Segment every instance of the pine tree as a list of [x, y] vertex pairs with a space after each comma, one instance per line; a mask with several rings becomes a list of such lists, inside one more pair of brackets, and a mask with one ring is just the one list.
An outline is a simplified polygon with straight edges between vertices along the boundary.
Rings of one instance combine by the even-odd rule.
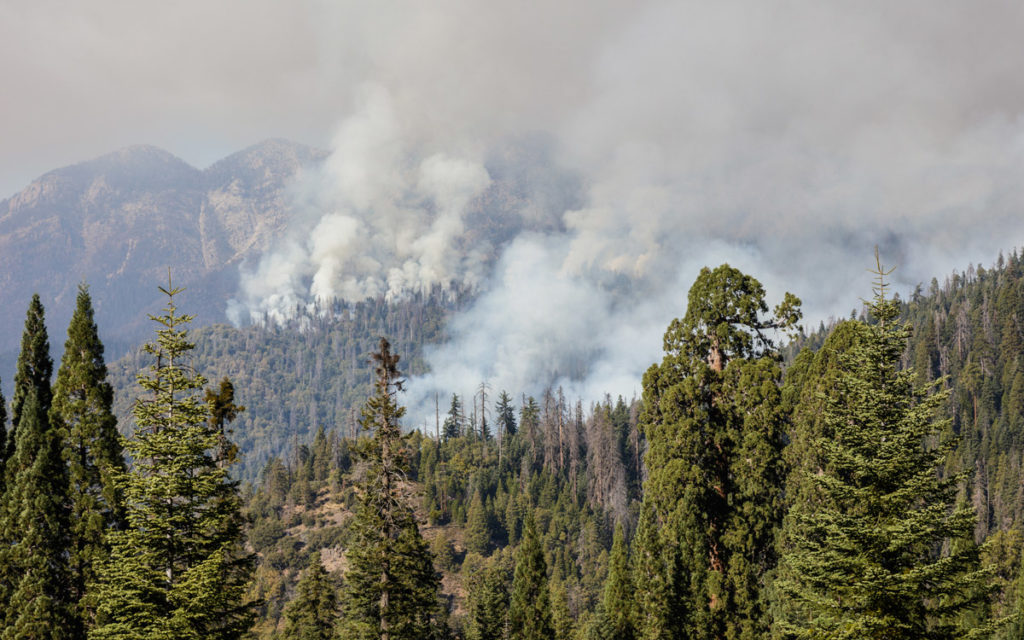
[[439, 598], [440, 579], [434, 568], [432, 556], [420, 533], [413, 510], [403, 492], [403, 484], [409, 469], [406, 449], [399, 422], [405, 411], [394, 399], [403, 384], [397, 365], [400, 356], [391, 354], [389, 341], [381, 338], [378, 351], [373, 355], [376, 376], [375, 393], [364, 406], [361, 423], [364, 430], [374, 433], [372, 439], [363, 442], [358, 454], [368, 463], [365, 478], [358, 487], [359, 505], [352, 525], [355, 535], [347, 555], [349, 567], [345, 577], [341, 631], [342, 637], [354, 639], [415, 640], [437, 637], [443, 634], [445, 612]]
[[555, 631], [553, 625], [546, 563], [532, 516], [528, 516], [522, 542], [516, 554], [517, 559], [513, 580], [509, 612], [509, 640], [549, 640], [555, 637]]
[[[678, 622], [690, 639], [751, 639], [764, 637], [770, 623], [760, 585], [775, 563], [774, 540], [781, 518], [785, 469], [782, 454], [788, 419], [780, 391], [781, 371], [778, 353], [768, 332], [794, 329], [800, 317], [799, 300], [788, 293], [770, 316], [760, 282], [724, 264], [714, 270], [704, 268], [690, 290], [686, 316], [671, 323], [665, 335], [665, 359], [645, 373], [643, 428], [650, 444], [646, 460], [650, 473], [643, 500], [654, 509], [663, 547], [678, 557], [685, 579], [671, 581], [674, 590], [666, 597], [680, 603], [687, 620]], [[637, 583], [640, 590], [654, 588], [646, 583]]]
[[89, 638], [241, 638], [253, 621], [253, 606], [242, 601], [252, 571], [253, 557], [242, 549], [242, 519], [236, 482], [229, 480], [227, 467], [218, 463], [216, 453], [221, 442], [219, 433], [210, 421], [209, 407], [199, 394], [207, 380], [193, 370], [188, 356], [194, 345], [188, 341], [187, 325], [194, 317], [178, 314], [174, 297], [183, 290], [169, 286], [159, 288], [169, 299], [162, 315], [152, 318], [159, 324], [156, 340], [144, 348], [156, 360], [138, 380], [145, 393], [134, 404], [135, 432], [125, 445], [135, 464], [119, 481], [124, 488], [127, 528], [110, 534], [111, 554], [97, 569], [97, 618]]
[[777, 585], [780, 603], [777, 634], [785, 637], [883, 639], [913, 638], [938, 639], [963, 637], [958, 618], [986, 597], [989, 575], [979, 568], [978, 549], [973, 543], [974, 511], [966, 502], [956, 503], [956, 491], [965, 474], [941, 477], [938, 473], [956, 441], [935, 442], [944, 425], [934, 419], [947, 394], [919, 384], [913, 369], [899, 369], [910, 331], [898, 320], [899, 302], [885, 297], [887, 272], [878, 264], [874, 299], [869, 308], [874, 323], [858, 323], [857, 338], [836, 357], [833, 389], [824, 399], [821, 429], [812, 443], [822, 459], [819, 468], [803, 475], [807, 487], [791, 509]]
[[334, 637], [335, 627], [338, 617], [338, 608], [336, 588], [322, 565], [319, 553], [313, 553], [310, 558], [308, 567], [297, 586], [297, 594], [285, 609], [284, 615], [287, 621], [284, 632], [284, 640], [329, 640]]
[[113, 391], [106, 379], [107, 372], [89, 293], [84, 285], [79, 287], [76, 308], [68, 328], [68, 337], [54, 387], [50, 419], [53, 426], [65, 433], [63, 456], [68, 466], [68, 498], [71, 524], [69, 554], [72, 597], [83, 626], [91, 621], [95, 605], [87, 595], [87, 586], [95, 580], [95, 569], [107, 555], [106, 533], [109, 529], [122, 529], [124, 517], [122, 492], [115, 482], [125, 471], [122, 447], [112, 411]]
[[81, 628], [73, 611], [74, 604], [69, 588], [68, 548], [67, 475], [61, 456], [61, 439], [59, 431], [51, 426], [33, 388], [28, 387], [20, 397], [19, 418], [15, 450], [7, 465], [7, 487], [0, 511], [0, 640], [17, 640], [32, 638], [51, 640], [81, 637]]

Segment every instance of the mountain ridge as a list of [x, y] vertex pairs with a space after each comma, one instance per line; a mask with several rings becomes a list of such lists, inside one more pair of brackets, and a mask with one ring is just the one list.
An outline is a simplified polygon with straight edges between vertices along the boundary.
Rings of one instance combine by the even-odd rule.
[[42, 295], [55, 351], [61, 345], [79, 281], [89, 284], [95, 303], [98, 323], [106, 341], [127, 345], [148, 336], [146, 317], [160, 307], [156, 284], [166, 280], [169, 267], [175, 280], [188, 286], [193, 308], [202, 309], [201, 324], [222, 321], [226, 300], [237, 291], [237, 263], [266, 250], [294, 212], [286, 189], [299, 172], [312, 168], [328, 156], [326, 151], [281, 139], [268, 139], [199, 169], [158, 146], [134, 145], [44, 173], [14, 195], [0, 201], [0, 299], [6, 302], [0, 309], [0, 365], [17, 346], [25, 307], [34, 292]]

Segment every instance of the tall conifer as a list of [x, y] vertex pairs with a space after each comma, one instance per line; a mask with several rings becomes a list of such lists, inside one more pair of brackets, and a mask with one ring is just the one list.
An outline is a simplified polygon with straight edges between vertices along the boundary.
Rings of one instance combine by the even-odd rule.
[[52, 427], [30, 386], [22, 396], [15, 451], [7, 465], [7, 487], [0, 514], [0, 640], [38, 639], [51, 640], [81, 637], [81, 629], [73, 612], [73, 602], [69, 587], [67, 549], [68, 545], [67, 476], [61, 456], [61, 439], [58, 430]]
[[522, 542], [516, 554], [516, 563], [513, 580], [509, 613], [509, 640], [549, 640], [555, 637], [552, 615], [546, 563], [541, 545], [532, 516], [528, 516]]
[[14, 380], [14, 391], [11, 404], [11, 428], [7, 436], [7, 457], [12, 456], [15, 448], [17, 427], [20, 421], [24, 403], [29, 393], [34, 393], [40, 409], [44, 414], [49, 412], [52, 397], [51, 384], [53, 364], [49, 351], [48, 337], [45, 325], [44, 310], [38, 294], [34, 294], [29, 305]]
[[615, 529], [606, 582], [604, 588], [602, 604], [609, 640], [635, 640], [636, 634], [634, 619], [634, 586], [630, 570], [628, 552], [623, 528], [620, 523]]
[[66, 549], [68, 544], [67, 475], [61, 457], [62, 440], [60, 431], [52, 427], [48, 418], [51, 396], [50, 380], [52, 369], [43, 308], [38, 295], [34, 295], [29, 305], [17, 367], [12, 415], [15, 419], [5, 445], [7, 459], [4, 470], [4, 491], [0, 500], [0, 625], [3, 629], [2, 638], [31, 637], [18, 634], [42, 633], [39, 637], [56, 638], [75, 633], [67, 575], [68, 571]]
[[409, 469], [405, 444], [399, 421], [406, 410], [395, 401], [403, 383], [397, 364], [400, 357], [391, 353], [388, 341], [382, 338], [377, 352], [373, 354], [376, 375], [375, 392], [363, 408], [362, 428], [373, 433], [372, 439], [363, 442], [358, 454], [368, 463], [365, 477], [359, 486], [359, 506], [352, 525], [355, 539], [348, 549], [349, 568], [345, 576], [341, 636], [350, 639], [421, 640], [443, 636], [445, 611], [439, 597], [440, 579], [434, 568], [432, 556], [419, 531], [414, 512], [404, 492], [404, 483]]
[[[948, 394], [920, 385], [913, 369], [899, 369], [910, 331], [898, 320], [899, 302], [885, 297], [885, 271], [878, 264], [874, 299], [869, 308], [874, 323], [856, 323], [855, 339], [836, 355], [830, 391], [822, 397], [821, 426], [810, 433], [812, 447], [819, 455], [817, 467], [802, 470], [803, 486], [789, 514], [777, 584], [780, 604], [776, 631], [781, 638], [942, 639], [964, 637], [958, 618], [985, 598], [989, 574], [979, 568], [978, 549], [973, 543], [974, 509], [965, 502], [956, 503], [957, 486], [966, 478], [962, 475], [941, 477], [938, 473], [956, 441], [935, 442], [945, 426], [934, 417]], [[986, 630], [979, 627], [971, 637], [982, 637]]]
[[75, 310], [68, 329], [68, 336], [54, 386], [50, 420], [63, 434], [64, 457], [68, 470], [68, 499], [71, 525], [69, 553], [71, 590], [79, 618], [86, 625], [91, 619], [95, 605], [86, 595], [86, 588], [95, 578], [95, 569], [109, 553], [105, 537], [108, 530], [122, 528], [124, 517], [122, 492], [115, 482], [125, 471], [122, 447], [112, 411], [113, 391], [106, 378], [107, 372], [89, 293], [85, 286], [80, 286]]
[[287, 621], [284, 632], [284, 640], [329, 640], [334, 636], [338, 615], [338, 604], [336, 588], [322, 564], [319, 553], [314, 553], [310, 558], [308, 567], [298, 584], [296, 596], [286, 607], [284, 614]]
[[[645, 487], [644, 503], [653, 509], [663, 547], [679, 561], [684, 580], [667, 580], [671, 587], [670, 600], [680, 603], [678, 610], [687, 619], [674, 622], [692, 639], [752, 640], [763, 637], [769, 626], [766, 602], [760, 590], [766, 574], [775, 566], [775, 534], [781, 519], [785, 471], [782, 454], [788, 418], [780, 392], [781, 372], [778, 352], [768, 334], [772, 331], [794, 329], [800, 317], [799, 300], [789, 293], [770, 315], [760, 282], [724, 264], [713, 270], [704, 268], [690, 290], [686, 315], [672, 322], [665, 335], [665, 358], [645, 373], [642, 426], [650, 444], [646, 462], [651, 473]], [[656, 583], [638, 583], [638, 590], [654, 589]]]
[[160, 289], [169, 299], [162, 315], [152, 318], [159, 324], [156, 340], [144, 348], [155, 359], [149, 370], [138, 377], [145, 394], [134, 405], [135, 433], [126, 446], [134, 462], [131, 470], [120, 480], [125, 490], [127, 528], [111, 533], [111, 556], [97, 568], [97, 624], [90, 630], [89, 638], [239, 638], [252, 625], [252, 606], [242, 601], [252, 567], [252, 557], [242, 549], [242, 519], [236, 483], [229, 479], [227, 469], [216, 460], [221, 435], [209, 419], [209, 406], [199, 394], [207, 380], [192, 370], [187, 327], [193, 316], [178, 314], [174, 297], [183, 290], [169, 286]]
[[509, 602], [509, 594], [507, 580], [508, 571], [502, 557], [496, 554], [489, 565], [481, 572], [477, 582], [470, 587], [468, 608], [471, 620], [471, 626], [467, 637], [471, 640], [504, 640], [508, 618]]

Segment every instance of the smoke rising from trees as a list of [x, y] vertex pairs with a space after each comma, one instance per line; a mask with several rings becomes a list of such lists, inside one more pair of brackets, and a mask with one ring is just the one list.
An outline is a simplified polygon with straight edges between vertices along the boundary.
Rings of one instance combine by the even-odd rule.
[[[877, 244], [904, 289], [1018, 246], [1024, 234], [1022, 169], [1024, 165], [1024, 81], [1016, 70], [1024, 11], [1009, 1], [969, 6], [950, 3], [696, 3], [486, 5], [452, 0], [441, 9], [341, 3], [325, 11], [324, 23], [341, 29], [320, 54], [360, 89], [348, 97], [326, 170], [295, 186], [309, 213], [259, 265], [247, 265], [234, 313], [276, 316], [320, 298], [392, 294], [456, 282], [479, 289], [477, 304], [452, 322], [452, 342], [432, 350], [434, 376], [412, 382], [413, 394], [431, 398], [433, 390], [467, 392], [486, 378], [496, 390], [570, 381], [581, 393], [634, 391], [640, 373], [659, 354], [659, 336], [670, 318], [683, 314], [686, 290], [700, 266], [727, 261], [759, 278], [773, 297], [788, 289], [804, 299], [809, 321], [848, 312], [867, 290], [864, 267]], [[549, 143], [551, 172], [567, 177], [531, 191], [532, 175], [519, 178], [526, 196], [499, 209], [505, 235], [488, 245], [484, 224], [467, 220], [493, 206], [494, 160], [511, 141], [539, 133]]]

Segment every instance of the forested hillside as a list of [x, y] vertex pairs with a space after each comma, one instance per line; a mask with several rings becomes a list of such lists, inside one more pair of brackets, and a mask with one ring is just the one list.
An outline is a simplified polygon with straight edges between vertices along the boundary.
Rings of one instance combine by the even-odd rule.
[[[43, 309], [37, 298], [30, 305], [2, 462], [0, 571], [8, 578], [0, 599], [19, 606], [0, 620], [6, 630], [65, 623], [91, 638], [115, 637], [133, 625], [209, 637], [310, 638], [620, 639], [677, 638], [692, 640], [817, 637], [898, 638], [1019, 637], [1024, 581], [1021, 499], [1024, 261], [1016, 252], [989, 270], [974, 266], [903, 301], [887, 294], [886, 270], [878, 264], [874, 297], [861, 315], [801, 337], [782, 348], [801, 322], [800, 301], [789, 293], [771, 310], [758, 280], [726, 265], [700, 271], [685, 310], [665, 331], [665, 357], [643, 376], [643, 398], [611, 398], [586, 404], [553, 387], [536, 396], [481, 384], [473, 395], [444, 397], [437, 426], [401, 431], [404, 375], [423, 372], [422, 345], [445, 339], [444, 319], [468, 299], [460, 292], [340, 305], [296, 317], [292, 326], [206, 327], [187, 334], [171, 288], [154, 343], [112, 367], [119, 399], [107, 381], [88, 295], [84, 289], [53, 390]], [[121, 442], [112, 439], [115, 403], [120, 417]], [[36, 610], [20, 606], [45, 593]], [[129, 390], [139, 371], [143, 387]]]
[[[232, 379], [239, 403], [247, 408], [232, 426], [241, 455], [235, 474], [251, 481], [271, 455], [284, 455], [296, 443], [309, 443], [318, 427], [337, 429], [340, 434], [352, 435], [358, 412], [369, 393], [372, 375], [366, 363], [378, 337], [387, 336], [403, 356], [406, 374], [424, 373], [423, 346], [445, 340], [444, 325], [448, 316], [467, 302], [467, 292], [437, 290], [429, 294], [417, 294], [389, 304], [382, 298], [351, 304], [340, 303], [313, 313], [301, 313], [287, 326], [271, 323], [241, 328], [220, 324], [200, 328], [192, 334], [194, 367], [215, 382], [225, 377]], [[138, 393], [136, 375], [148, 356], [140, 349], [111, 365], [111, 381], [115, 391], [115, 410], [123, 433], [131, 432], [131, 406]]]
[[[962, 436], [950, 468], [973, 468], [970, 497], [980, 516], [977, 533], [979, 540], [996, 531], [1018, 528], [1024, 516], [1024, 485], [1021, 481], [1021, 465], [1024, 458], [1024, 256], [1015, 251], [1007, 257], [1002, 255], [988, 269], [979, 263], [917, 287], [901, 306], [901, 315], [913, 329], [901, 365], [913, 368], [920, 382], [939, 380], [950, 393], [945, 409], [951, 420], [948, 433]], [[789, 348], [788, 359], [792, 361], [800, 347], [819, 349], [836, 325], [830, 325], [798, 340]]]

